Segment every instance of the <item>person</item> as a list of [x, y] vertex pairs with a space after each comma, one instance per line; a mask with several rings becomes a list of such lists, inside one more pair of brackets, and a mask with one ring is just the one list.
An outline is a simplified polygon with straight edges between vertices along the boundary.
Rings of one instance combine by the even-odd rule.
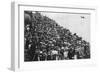
[[70, 50], [69, 48], [68, 57], [70, 59], [74, 59], [75, 51], [75, 50], [71, 48]]
[[63, 60], [64, 58], [64, 49], [61, 49], [60, 52], [60, 59]]
[[64, 51], [64, 59], [68, 59], [68, 51]]
[[57, 59], [58, 51], [56, 50], [52, 50], [51, 53], [53, 57], [53, 60], [56, 60]]
[[51, 55], [49, 50], [47, 57], [47, 60], [51, 60], [51, 58], [52, 60]]

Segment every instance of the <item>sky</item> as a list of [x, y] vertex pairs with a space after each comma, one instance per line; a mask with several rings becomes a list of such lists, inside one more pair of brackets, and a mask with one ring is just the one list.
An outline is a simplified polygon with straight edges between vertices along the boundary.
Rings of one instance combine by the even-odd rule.
[[88, 43], [90, 40], [90, 15], [88, 14], [83, 14], [69, 13], [57, 13], [45, 12], [41, 12], [42, 15], [47, 16], [52, 19], [56, 21], [57, 23], [65, 28], [69, 29], [72, 33], [77, 33], [77, 36], [78, 34], [81, 38], [82, 36], [82, 39], [87, 41]]

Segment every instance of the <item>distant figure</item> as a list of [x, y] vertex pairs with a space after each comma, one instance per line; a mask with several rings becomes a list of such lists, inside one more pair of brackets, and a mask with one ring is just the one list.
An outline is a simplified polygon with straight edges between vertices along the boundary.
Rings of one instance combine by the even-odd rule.
[[83, 19], [86, 17], [82, 16], [80, 17]]
[[75, 54], [75, 50], [71, 49], [70, 49], [68, 53], [68, 58], [71, 59], [75, 59], [73, 58]]

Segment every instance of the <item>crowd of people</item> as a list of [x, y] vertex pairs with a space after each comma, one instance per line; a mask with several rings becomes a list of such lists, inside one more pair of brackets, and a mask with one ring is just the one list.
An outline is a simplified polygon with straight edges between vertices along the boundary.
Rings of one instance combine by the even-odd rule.
[[86, 59], [90, 58], [90, 43], [82, 39], [82, 37], [80, 37], [76, 34], [78, 33], [71, 33], [71, 31], [70, 30], [65, 28], [61, 26], [57, 23], [56, 22], [56, 21], [46, 16], [41, 15], [41, 13], [36, 11], [36, 12], [29, 11], [25, 11], [24, 14], [24, 61], [39, 61], [56, 60], [62, 60], [79, 59]]

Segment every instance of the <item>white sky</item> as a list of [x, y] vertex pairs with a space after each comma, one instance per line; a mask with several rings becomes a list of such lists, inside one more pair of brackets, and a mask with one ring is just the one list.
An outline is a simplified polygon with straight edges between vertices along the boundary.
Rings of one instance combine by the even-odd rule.
[[[77, 35], [81, 36], [83, 39], [89, 42], [90, 40], [90, 15], [88, 14], [76, 14], [62, 13], [55, 13], [45, 12], [41, 12], [42, 16], [43, 15], [49, 16], [48, 17], [53, 19], [60, 25], [68, 29], [73, 33], [77, 33]], [[81, 16], [85, 17], [86, 18], [81, 18]]]

